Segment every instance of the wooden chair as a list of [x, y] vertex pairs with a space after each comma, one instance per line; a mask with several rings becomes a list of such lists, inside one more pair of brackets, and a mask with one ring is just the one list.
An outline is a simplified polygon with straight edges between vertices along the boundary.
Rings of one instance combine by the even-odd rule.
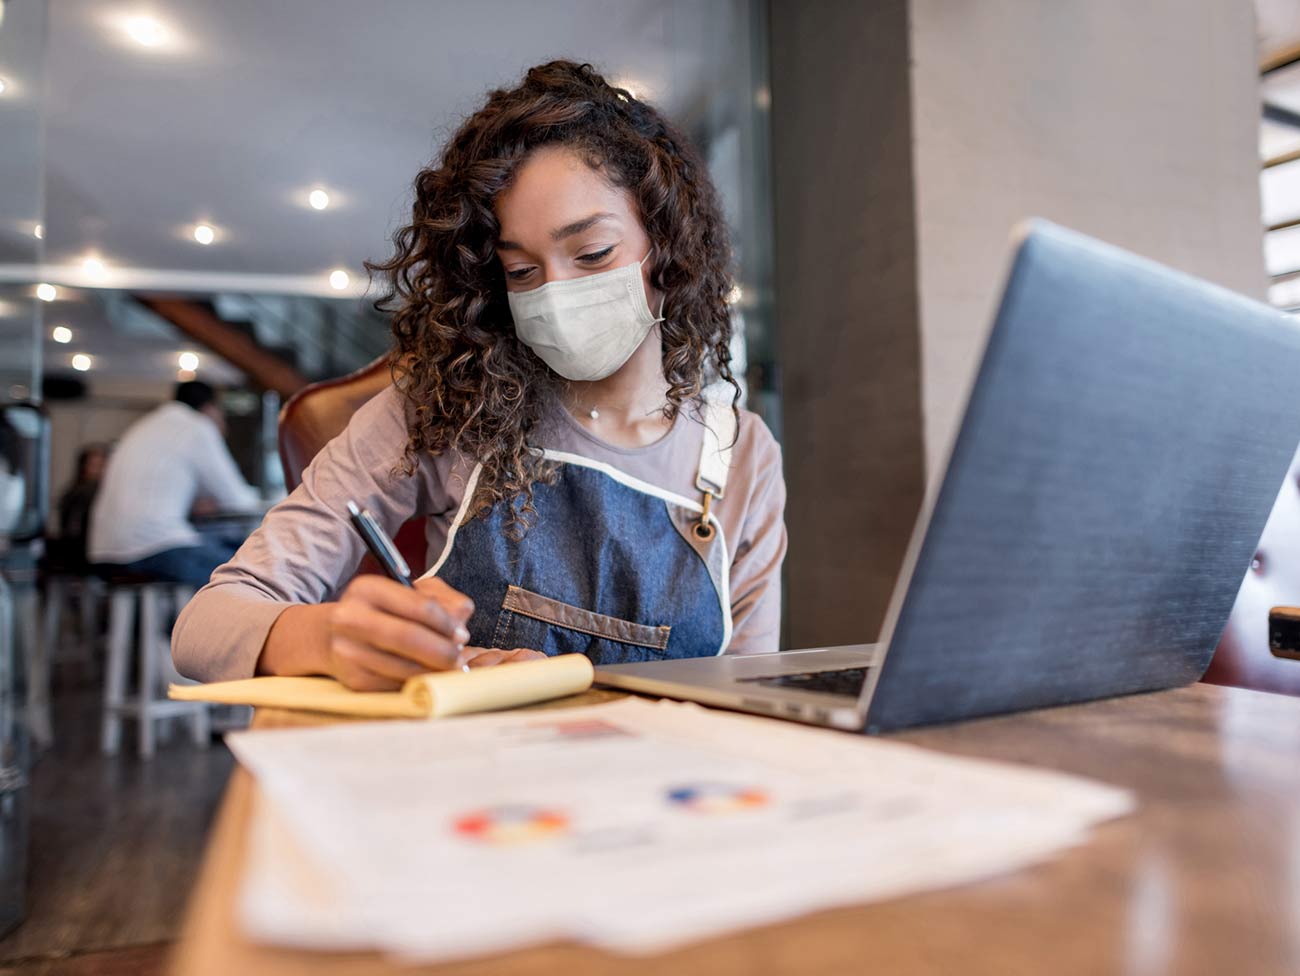
[[[357, 410], [391, 384], [390, 359], [385, 356], [348, 375], [308, 385], [299, 391], [285, 403], [279, 416], [278, 445], [287, 489], [291, 491], [301, 483], [302, 472], [321, 449], [334, 437], [341, 433]], [[394, 540], [413, 573], [419, 574], [427, 566], [426, 519], [418, 517], [403, 525]], [[359, 567], [358, 573], [383, 573], [371, 557], [367, 556]]]
[[1282, 487], [1262, 536], [1250, 569], [1244, 579], [1230, 618], [1205, 680], [1213, 683], [1300, 696], [1300, 661], [1277, 658], [1269, 650], [1268, 620], [1270, 608], [1280, 605], [1300, 606], [1300, 457], [1298, 453]]

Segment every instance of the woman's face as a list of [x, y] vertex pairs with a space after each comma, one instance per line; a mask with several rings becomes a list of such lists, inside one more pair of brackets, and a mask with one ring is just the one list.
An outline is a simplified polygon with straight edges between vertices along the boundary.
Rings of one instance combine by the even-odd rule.
[[86, 480], [98, 481], [102, 476], [107, 458], [105, 451], [95, 449], [88, 451], [82, 461], [81, 479]]
[[[520, 166], [510, 187], [498, 194], [494, 206], [501, 233], [495, 249], [504, 269], [507, 291], [528, 291], [553, 281], [576, 278], [640, 262], [650, 250], [650, 240], [638, 216], [629, 192], [614, 186], [572, 151], [561, 147], [545, 147], [532, 153]], [[649, 285], [648, 261], [641, 273], [649, 307], [658, 310], [662, 296]]]

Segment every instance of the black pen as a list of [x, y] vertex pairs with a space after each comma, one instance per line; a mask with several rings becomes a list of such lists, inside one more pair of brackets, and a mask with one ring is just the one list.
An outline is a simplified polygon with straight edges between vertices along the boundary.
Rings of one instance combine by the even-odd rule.
[[413, 588], [409, 567], [398, 550], [395, 544], [378, 524], [369, 511], [360, 509], [353, 501], [349, 500], [346, 505], [352, 524], [363, 540], [368, 550], [389, 577], [409, 588]]

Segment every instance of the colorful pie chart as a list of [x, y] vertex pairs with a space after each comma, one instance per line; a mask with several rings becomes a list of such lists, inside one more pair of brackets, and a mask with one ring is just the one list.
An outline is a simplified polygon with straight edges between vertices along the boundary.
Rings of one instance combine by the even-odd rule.
[[755, 809], [767, 805], [770, 801], [769, 794], [763, 790], [747, 786], [723, 783], [697, 783], [676, 787], [668, 791], [667, 796], [669, 803], [699, 814], [723, 814]]
[[528, 805], [504, 805], [472, 811], [456, 819], [452, 827], [458, 835], [482, 843], [500, 846], [526, 844], [554, 837], [566, 832], [569, 827], [569, 818], [559, 811]]

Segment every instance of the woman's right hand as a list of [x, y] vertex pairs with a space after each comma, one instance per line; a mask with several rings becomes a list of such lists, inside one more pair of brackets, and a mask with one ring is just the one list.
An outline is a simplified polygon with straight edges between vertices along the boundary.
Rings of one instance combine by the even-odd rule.
[[436, 577], [416, 581], [413, 589], [376, 574], [355, 577], [335, 604], [329, 606], [327, 672], [346, 686], [356, 691], [386, 691], [398, 688], [407, 679], [418, 674], [459, 667], [458, 658], [469, 638], [467, 625], [474, 608], [473, 601]]

